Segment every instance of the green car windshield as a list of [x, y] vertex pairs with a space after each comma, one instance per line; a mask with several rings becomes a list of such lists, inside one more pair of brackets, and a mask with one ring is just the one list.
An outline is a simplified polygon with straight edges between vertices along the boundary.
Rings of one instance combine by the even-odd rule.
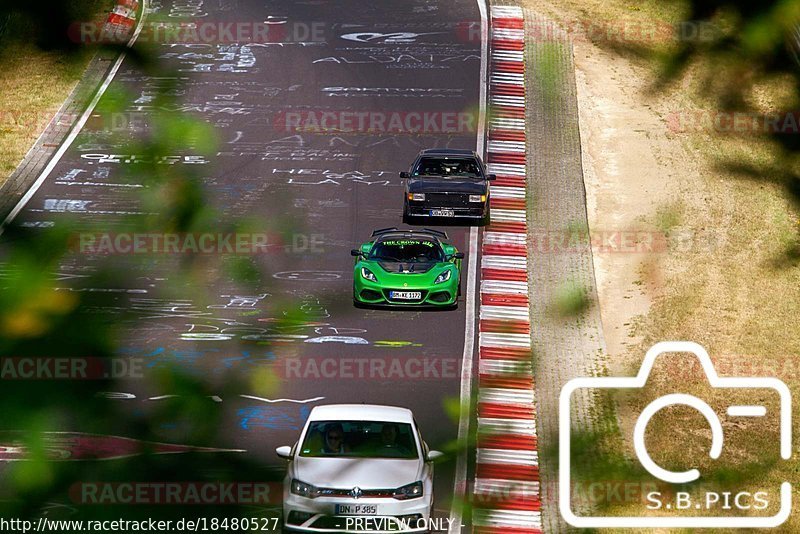
[[418, 239], [392, 239], [379, 242], [375, 244], [370, 253], [368, 259], [374, 261], [412, 263], [431, 263], [444, 261], [444, 254], [439, 244], [432, 240]]

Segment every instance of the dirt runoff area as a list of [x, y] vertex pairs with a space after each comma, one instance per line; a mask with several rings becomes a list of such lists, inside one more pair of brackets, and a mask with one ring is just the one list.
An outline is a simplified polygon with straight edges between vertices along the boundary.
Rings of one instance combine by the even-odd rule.
[[[682, 19], [678, 4], [646, 1], [633, 4], [617, 1], [548, 0], [527, 5], [562, 25], [572, 36], [578, 93], [580, 125], [590, 227], [603, 328], [607, 346], [608, 376], [633, 376], [637, 371], [648, 348], [658, 341], [691, 340], [705, 346], [721, 376], [768, 376], [782, 379], [796, 397], [800, 392], [800, 332], [795, 323], [800, 314], [800, 222], [796, 207], [770, 169], [774, 161], [771, 149], [756, 133], [732, 136], [714, 120], [714, 104], [698, 94], [699, 77], [690, 70], [685, 79], [670, 87], [654, 87], [656, 67], [645, 51], [662, 49], [674, 23]], [[781, 481], [796, 479], [796, 468], [776, 456], [756, 471], [747, 466], [759, 459], [759, 451], [776, 449], [780, 429], [722, 417], [726, 447], [716, 481], [724, 479], [726, 468], [760, 487], [777, 487]], [[709, 467], [709, 426], [691, 410], [671, 409], [653, 419], [647, 431], [647, 443], [652, 455], [666, 465], [690, 468], [681, 458], [699, 458], [697, 468]], [[702, 370], [691, 358], [679, 356], [666, 367], [656, 365], [655, 372], [667, 373], [647, 385], [663, 394], [673, 386], [702, 398], [706, 392]], [[631, 436], [636, 418], [650, 396], [621, 398], [617, 403], [620, 436]], [[780, 107], [777, 95], [761, 94], [765, 112]], [[734, 161], [757, 170], [749, 177], [725, 165]], [[781, 528], [788, 532], [800, 530], [800, 517], [791, 517]], [[763, 397], [768, 412], [779, 412], [778, 398]], [[719, 413], [726, 413], [721, 398], [708, 402]], [[632, 448], [622, 454], [634, 459]]]

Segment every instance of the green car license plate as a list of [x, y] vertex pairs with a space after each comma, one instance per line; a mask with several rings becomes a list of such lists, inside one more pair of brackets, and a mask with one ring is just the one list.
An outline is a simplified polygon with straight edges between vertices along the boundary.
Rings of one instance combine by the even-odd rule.
[[405, 291], [390, 291], [390, 298], [398, 300], [419, 300], [423, 297], [421, 292]]

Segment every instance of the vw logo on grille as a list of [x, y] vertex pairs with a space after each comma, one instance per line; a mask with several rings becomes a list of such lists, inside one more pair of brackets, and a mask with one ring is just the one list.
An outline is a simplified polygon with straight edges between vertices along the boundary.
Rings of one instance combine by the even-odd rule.
[[354, 498], [354, 499], [358, 499], [362, 496], [363, 492], [361, 488], [357, 486], [350, 491], [350, 496]]

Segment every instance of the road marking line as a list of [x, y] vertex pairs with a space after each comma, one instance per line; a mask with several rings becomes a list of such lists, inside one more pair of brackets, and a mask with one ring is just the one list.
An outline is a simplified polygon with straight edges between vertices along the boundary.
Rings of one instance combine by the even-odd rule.
[[255, 400], [271, 404], [285, 402], [289, 403], [306, 404], [315, 402], [320, 401], [325, 399], [325, 397], [316, 397], [305, 399], [291, 399], [287, 398], [271, 399], [263, 398], [255, 396], [247, 395], [240, 395], [240, 397], [252, 400]]
[[[471, 227], [469, 252], [470, 256], [466, 292], [466, 308], [464, 349], [462, 360], [460, 399], [460, 415], [458, 429], [458, 444], [470, 443], [470, 431], [473, 359], [475, 351], [475, 316], [477, 279], [478, 231], [476, 227]], [[476, 149], [479, 154], [484, 152], [487, 107], [488, 55], [489, 30], [487, 19], [487, 7], [486, 0], [477, 0], [481, 21], [481, 52], [479, 90], [479, 112]], [[457, 457], [454, 476], [454, 498], [451, 507], [448, 534], [459, 534], [462, 530], [462, 513], [460, 501], [467, 498], [467, 452], [465, 448]]]

